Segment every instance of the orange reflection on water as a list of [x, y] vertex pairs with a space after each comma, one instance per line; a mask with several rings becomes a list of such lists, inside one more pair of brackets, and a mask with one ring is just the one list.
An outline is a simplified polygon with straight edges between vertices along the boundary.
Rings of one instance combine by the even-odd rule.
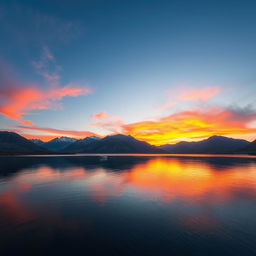
[[175, 198], [180, 198], [192, 200], [200, 196], [206, 195], [210, 200], [221, 200], [228, 199], [231, 193], [233, 188], [238, 188], [256, 191], [256, 163], [250, 164], [245, 167], [237, 166], [217, 167], [205, 161], [192, 161], [181, 159], [169, 158], [155, 158], [145, 163], [136, 165], [129, 173], [129, 185], [139, 189], [148, 191], [155, 194], [160, 199], [169, 201]]
[[[204, 198], [208, 200], [217, 202], [230, 200], [235, 192], [242, 191], [251, 194], [256, 195], [256, 161], [249, 161], [242, 165], [238, 163], [232, 164], [217, 165], [206, 159], [186, 158], [173, 158], [155, 157], [133, 165], [124, 170], [112, 171], [103, 167], [100, 163], [92, 169], [87, 169], [83, 166], [75, 167], [74, 166], [66, 169], [56, 168], [46, 165], [42, 165], [36, 168], [26, 169], [9, 179], [8, 183], [12, 186], [12, 194], [29, 193], [33, 193], [34, 184], [47, 184], [47, 186], [55, 186], [56, 181], [60, 185], [64, 182], [68, 192], [69, 185], [80, 191], [81, 195], [88, 193], [96, 201], [102, 203], [111, 198], [127, 195], [132, 191], [133, 195], [146, 197], [145, 199], [159, 200], [167, 202], [172, 200], [179, 199], [185, 200], [190, 202], [197, 201]], [[6, 204], [6, 197], [5, 193], [0, 194], [0, 203]]]
[[[85, 210], [86, 204], [91, 201], [84, 200], [89, 198], [101, 205], [109, 202], [116, 197], [120, 199], [113, 208], [128, 204], [139, 199], [157, 201], [162, 201], [164, 206], [169, 203], [179, 201], [185, 208], [178, 208], [178, 217], [174, 214], [172, 218], [176, 216], [177, 220], [188, 230], [213, 230], [219, 227], [220, 223], [215, 215], [214, 204], [224, 206], [240, 204], [240, 200], [256, 199], [256, 160], [225, 159], [210, 157], [206, 158], [186, 157], [181, 158], [177, 157], [168, 158], [159, 156], [149, 159], [143, 158], [135, 161], [131, 157], [131, 164], [127, 158], [123, 166], [120, 160], [119, 170], [111, 168], [111, 161], [99, 162], [89, 166], [85, 157], [85, 165], [69, 165], [65, 168], [56, 168], [56, 164], [51, 165], [43, 164], [25, 169], [0, 181], [0, 216], [3, 220], [7, 219], [11, 222], [18, 223], [28, 222], [40, 217], [41, 223], [65, 230], [73, 230], [79, 228], [79, 221], [75, 218], [67, 219], [62, 216], [62, 204], [65, 203]], [[177, 204], [173, 204], [173, 210]]]

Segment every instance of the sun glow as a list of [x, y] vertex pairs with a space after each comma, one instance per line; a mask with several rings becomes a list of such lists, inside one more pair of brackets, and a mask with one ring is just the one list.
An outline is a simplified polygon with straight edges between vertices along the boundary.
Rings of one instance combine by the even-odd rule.
[[189, 141], [197, 141], [215, 135], [227, 135], [231, 136], [236, 135], [251, 135], [256, 133], [256, 127], [247, 127], [247, 123], [256, 118], [256, 115], [246, 115], [229, 110], [223, 109], [207, 109], [205, 110], [194, 110], [181, 112], [162, 117], [155, 121], [146, 121], [125, 125], [126, 133], [136, 138], [147, 142], [153, 145], [171, 144], [182, 140]]

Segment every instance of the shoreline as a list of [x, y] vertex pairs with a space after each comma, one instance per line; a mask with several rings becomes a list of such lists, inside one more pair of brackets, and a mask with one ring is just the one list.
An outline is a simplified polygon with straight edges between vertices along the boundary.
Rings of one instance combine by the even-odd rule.
[[98, 157], [96, 156], [100, 157], [104, 156], [109, 157], [117, 156], [116, 157], [120, 156], [135, 157], [214, 157], [218, 158], [222, 157], [241, 158], [256, 158], [256, 154], [232, 154], [228, 153], [222, 154], [199, 154], [195, 153], [185, 154], [170, 154], [149, 153], [151, 154], [143, 153], [31, 153], [0, 153], [0, 157]]

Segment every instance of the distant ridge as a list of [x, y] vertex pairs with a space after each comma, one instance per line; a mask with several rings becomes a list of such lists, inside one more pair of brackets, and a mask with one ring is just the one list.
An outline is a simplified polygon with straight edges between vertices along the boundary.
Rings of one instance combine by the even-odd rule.
[[254, 141], [250, 143], [239, 151], [242, 153], [255, 154], [256, 154], [256, 140], [254, 140]]
[[183, 153], [193, 154], [195, 153], [210, 154], [235, 153], [241, 149], [249, 145], [249, 142], [245, 140], [237, 139], [230, 138], [222, 136], [213, 136], [201, 141], [195, 142], [180, 142], [176, 144], [169, 144], [160, 146], [160, 148], [168, 152], [169, 153]]
[[165, 152], [161, 149], [149, 144], [146, 142], [140, 141], [136, 139], [131, 136], [121, 135], [123, 134], [116, 134], [118, 135], [107, 136], [102, 139], [90, 144], [86, 147], [85, 147], [81, 153], [163, 153]]
[[39, 146], [27, 139], [17, 134], [17, 133], [5, 131], [0, 131], [0, 153], [8, 153], [12, 154], [25, 153], [33, 154], [34, 153], [49, 153], [49, 151]]
[[56, 152], [60, 152], [65, 148], [73, 143], [77, 141], [77, 139], [72, 138], [63, 136], [61, 137], [55, 138], [49, 141], [42, 144], [41, 145], [42, 147], [47, 149], [48, 150]]
[[60, 151], [70, 153], [76, 153], [83, 152], [86, 148], [88, 146], [92, 143], [99, 141], [101, 138], [94, 136], [90, 136], [92, 137], [87, 137], [83, 139], [78, 140], [68, 145]]
[[39, 146], [43, 144], [44, 142], [42, 140], [38, 139], [30, 139], [30, 141], [37, 145], [39, 145]]

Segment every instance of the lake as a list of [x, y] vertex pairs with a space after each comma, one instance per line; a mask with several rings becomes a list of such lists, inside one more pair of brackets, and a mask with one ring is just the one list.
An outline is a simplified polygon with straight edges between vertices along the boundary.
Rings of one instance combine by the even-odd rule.
[[222, 255], [243, 256], [256, 255], [256, 157], [232, 156], [176, 155], [172, 156], [157, 155], [96, 156], [77, 155], [79, 156], [0, 156], [0, 255], [139, 255], [180, 255]]

